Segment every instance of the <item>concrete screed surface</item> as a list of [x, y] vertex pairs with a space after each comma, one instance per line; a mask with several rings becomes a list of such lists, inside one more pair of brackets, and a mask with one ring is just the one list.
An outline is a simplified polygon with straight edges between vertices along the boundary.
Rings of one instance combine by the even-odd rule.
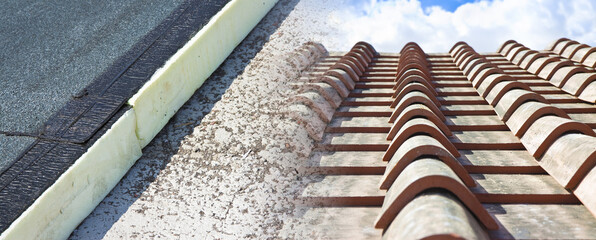
[[[0, 12], [0, 81], [0, 131], [37, 134], [41, 126], [75, 94], [80, 91], [104, 71], [115, 60], [129, 49], [146, 34], [164, 20], [184, 0], [164, 1], [149, 0], [97, 1], [92, 2], [71, 0], [63, 1], [11, 1], [2, 1]], [[33, 139], [25, 137], [6, 137], [0, 133], [0, 170], [31, 144]], [[2, 144], [9, 141], [10, 145]]]
[[327, 47], [333, 48], [333, 41], [340, 42], [333, 33], [335, 29], [327, 24], [327, 16], [337, 2], [322, 2], [315, 0], [295, 1], [280, 1], [218, 69], [180, 110], [150, 144], [143, 151], [143, 155], [123, 179], [80, 226], [71, 234], [71, 239], [168, 238], [222, 239], [253, 238], [276, 238], [286, 218], [291, 217], [294, 211], [293, 196], [301, 193], [299, 166], [305, 162], [314, 145], [304, 129], [286, 116], [284, 107], [295, 90], [288, 85], [298, 79], [299, 73], [284, 61], [292, 51], [307, 41], [325, 42]]

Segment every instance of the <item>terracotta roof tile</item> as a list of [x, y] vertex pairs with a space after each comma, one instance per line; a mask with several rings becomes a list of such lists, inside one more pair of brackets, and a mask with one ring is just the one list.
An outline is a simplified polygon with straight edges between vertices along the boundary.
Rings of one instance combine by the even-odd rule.
[[429, 135], [438, 141], [455, 156], [459, 158], [459, 153], [457, 149], [434, 123], [426, 119], [422, 118], [415, 118], [408, 121], [402, 126], [399, 129], [399, 130], [393, 138], [391, 138], [391, 142], [388, 149], [387, 148], [386, 154], [383, 158], [384, 161], [388, 161], [393, 155], [397, 149], [399, 147], [408, 139], [413, 136], [421, 134]]
[[496, 104], [495, 110], [504, 122], [507, 122], [508, 120], [518, 107], [524, 103], [529, 101], [533, 101], [545, 103], [549, 103], [543, 96], [533, 92], [534, 91], [529, 91], [522, 89], [511, 89], [505, 93], [500, 101]]
[[577, 185], [596, 164], [596, 138], [591, 136], [581, 134], [571, 133], [569, 134], [565, 134], [555, 140], [540, 160], [540, 165], [563, 186], [568, 189], [574, 189]]
[[578, 98], [585, 101], [590, 102], [596, 102], [596, 82], [592, 81], [594, 82], [590, 82], [579, 95]]
[[575, 43], [566, 48], [560, 55], [566, 58], [570, 59], [574, 58], [573, 57], [577, 52], [578, 51], [583, 48], [589, 48], [589, 46], [585, 44]]
[[[406, 205], [399, 213], [387, 228], [383, 236], [388, 239], [423, 239], [433, 237], [440, 239], [447, 239], [451, 238], [458, 239], [489, 239], [487, 233], [483, 231], [481, 226], [476, 219], [465, 206], [458, 201], [456, 197], [447, 192], [441, 191], [428, 191], [417, 196]], [[427, 224], [432, 221], [434, 224]]]
[[596, 73], [592, 72], [590, 73], [579, 73], [575, 74], [568, 79], [562, 87], [562, 89], [571, 94], [575, 96], [577, 96], [582, 93], [589, 84], [595, 81], [596, 81]]
[[[595, 217], [596, 215], [596, 192], [594, 189], [594, 185], [596, 182], [596, 168], [593, 168], [589, 170], [588, 174], [586, 174], [577, 187], [573, 192], [582, 202]], [[589, 146], [592, 147], [594, 146]]]
[[424, 105], [428, 108], [438, 117], [443, 121], [445, 121], [445, 117], [443, 113], [439, 109], [440, 105], [437, 105], [438, 101], [435, 96], [430, 97], [422, 92], [414, 91], [409, 92], [402, 97], [400, 101], [396, 104], [395, 109], [391, 115], [389, 122], [394, 122], [404, 109], [413, 104], [420, 104]]
[[522, 68], [528, 70], [531, 66], [531, 64], [535, 62], [537, 59], [542, 58], [548, 58], [549, 54], [545, 53], [540, 53], [536, 51], [531, 52], [533, 53], [528, 54], [526, 58], [523, 59], [519, 65]]
[[498, 228], [494, 219], [487, 213], [478, 200], [453, 171], [444, 163], [436, 159], [428, 158], [424, 158], [413, 162], [408, 165], [392, 184], [388, 191], [382, 206], [382, 212], [375, 223], [375, 227], [380, 228], [386, 228], [389, 224], [404, 207], [417, 195], [431, 189], [443, 189], [455, 195], [459, 201], [463, 203], [479, 221], [488, 229], [494, 230]]
[[576, 75], [578, 73], [583, 73], [588, 72], [588, 70], [582, 67], [576, 66], [568, 66], [557, 69], [548, 79], [555, 86], [560, 88], [560, 87], [564, 86], [569, 78]]
[[564, 38], [560, 38], [562, 39], [557, 40], [553, 46], [551, 47], [550, 51], [557, 52], [562, 52], [563, 49], [570, 44], [572, 44], [572, 40]]
[[401, 128], [409, 121], [415, 118], [423, 118], [433, 123], [437, 127], [441, 130], [441, 132], [447, 136], [451, 136], [452, 133], [445, 123], [444, 124], [445, 119], [441, 120], [431, 109], [422, 104], [413, 104], [406, 107], [399, 115], [394, 122], [387, 136], [387, 140], [392, 140]]
[[[548, 47], [547, 46], [547, 50], [553, 51], [557, 46], [559, 44], [565, 44], [560, 42], [566, 42], [571, 40], [567, 38], [560, 38], [556, 40]], [[515, 41], [513, 40], [510, 40], [507, 42], [511, 41]]]
[[546, 115], [552, 115], [561, 117], [569, 119], [569, 117], [564, 111], [549, 104], [533, 101], [529, 101], [522, 104], [513, 112], [511, 116], [506, 122], [509, 127], [514, 134], [519, 137], [523, 136], [530, 126], [539, 118]]
[[[555, 62], [552, 62], [546, 65], [537, 75], [542, 78], [545, 79], [551, 79], [551, 78], [556, 71], [563, 67], [571, 66], [575, 66], [574, 65], [571, 61], [559, 61]], [[581, 67], [576, 67], [579, 68]]]
[[512, 59], [510, 59], [513, 64], [519, 65], [522, 61], [524, 59], [533, 52], [531, 49], [524, 49], [516, 54]]
[[[497, 53], [499, 53], [503, 54], [509, 50], [513, 45], [517, 43], [515, 40], [508, 40], [501, 45], [497, 51]], [[467, 43], [463, 42], [461, 42], [462, 45], [466, 45], [467, 47]]]
[[409, 164], [423, 156], [433, 156], [442, 161], [452, 169], [465, 184], [465, 185], [471, 187], [476, 186], [475, 182], [463, 167], [456, 159], [450, 151], [440, 142], [435, 139], [435, 138], [423, 135], [410, 137], [402, 144], [399, 147], [394, 154], [392, 154], [389, 161], [380, 186], [381, 189], [388, 189], [394, 181]]
[[486, 101], [493, 106], [496, 106], [504, 95], [508, 92], [513, 89], [519, 89], [529, 91], [531, 91], [530, 87], [527, 85], [521, 82], [515, 81], [502, 81], [494, 85], [494, 86], [486, 96]]
[[589, 56], [593, 53], [596, 52], [596, 48], [592, 47], [588, 47], [586, 48], [582, 48], [577, 51], [576, 52], [571, 58], [573, 61], [581, 63], [584, 63]]
[[302, 88], [299, 90], [301, 93], [304, 92], [312, 91], [321, 94], [334, 109], [340, 106], [341, 103], [343, 99], [341, 97], [337, 91], [330, 85], [326, 83], [318, 82], [313, 83], [303, 84], [302, 84], [298, 87]]

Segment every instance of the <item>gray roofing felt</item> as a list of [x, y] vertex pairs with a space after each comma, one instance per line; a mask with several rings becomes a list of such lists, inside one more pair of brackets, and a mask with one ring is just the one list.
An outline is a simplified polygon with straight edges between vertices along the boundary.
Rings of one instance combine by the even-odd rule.
[[[43, 124], [75, 94], [80, 91], [98, 76], [120, 56], [128, 50], [146, 34], [166, 18], [184, 0], [160, 1], [155, 0], [83, 1], [68, 0], [64, 1], [12, 1], [5, 1], [0, 9], [0, 50], [0, 132], [12, 132], [36, 135]], [[0, 134], [0, 171], [32, 142], [32, 137], [10, 137]]]
[[11, 160], [16, 158], [19, 154], [35, 141], [35, 139], [31, 137], [25, 137], [7, 136], [0, 134], [0, 147], [2, 151], [0, 155], [0, 173], [12, 162]]

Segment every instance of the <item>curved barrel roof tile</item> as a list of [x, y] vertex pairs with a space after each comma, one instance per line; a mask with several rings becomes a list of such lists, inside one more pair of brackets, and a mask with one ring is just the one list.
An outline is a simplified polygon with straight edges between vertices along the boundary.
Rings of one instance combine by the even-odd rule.
[[442, 161], [453, 170], [464, 183], [469, 187], [473, 187], [477, 185], [468, 173], [445, 146], [434, 138], [426, 135], [418, 135], [407, 139], [398, 149], [388, 162], [387, 166], [380, 185], [380, 189], [387, 189], [391, 186], [393, 182], [409, 164], [424, 156], [428, 157], [432, 156], [432, 157]]
[[300, 86], [300, 90], [299, 90], [301, 93], [309, 91], [313, 91], [317, 92], [322, 95], [333, 108], [338, 108], [340, 105], [343, 99], [342, 98], [336, 90], [330, 85], [326, 83], [318, 82], [314, 83], [301, 84]]
[[394, 122], [404, 109], [413, 104], [417, 103], [425, 105], [427, 107], [437, 116], [443, 121], [446, 119], [444, 115], [441, 111], [430, 98], [430, 97], [423, 93], [418, 91], [414, 91], [406, 94], [399, 102], [390, 117], [389, 122], [392, 123]]
[[459, 202], [456, 197], [447, 192], [441, 191], [427, 191], [417, 196], [402, 209], [385, 231], [384, 236], [388, 239], [477, 239], [479, 240], [490, 239], [482, 227], [466, 207]]
[[578, 66], [567, 66], [559, 68], [553, 75], [548, 78], [551, 83], [555, 86], [560, 88], [560, 87], [564, 86], [567, 81], [573, 76], [578, 73], [585, 73], [590, 71], [586, 69], [586, 68]]
[[408, 94], [414, 92], [418, 92], [423, 94], [431, 100], [437, 107], [441, 107], [441, 104], [437, 98], [434, 93], [436, 91], [429, 90], [429, 88], [423, 84], [419, 82], [411, 82], [407, 84], [398, 92], [396, 90], [396, 93], [395, 98], [390, 106], [391, 108], [395, 108], [398, 104], [404, 97], [408, 96]]
[[577, 132], [590, 136], [596, 136], [596, 133], [591, 128], [584, 124], [576, 121], [556, 116], [543, 116], [534, 121], [523, 136], [521, 137], [521, 141], [529, 152], [535, 157], [541, 157], [544, 152], [551, 146], [556, 139], [566, 133]]
[[508, 92], [513, 89], [523, 89], [529, 91], [531, 91], [530, 87], [523, 83], [516, 81], [501, 81], [494, 86], [486, 96], [485, 98], [487, 102], [493, 106], [496, 106], [502, 97]]
[[551, 105], [540, 102], [533, 101], [529, 101], [522, 104], [513, 112], [511, 116], [506, 122], [507, 125], [516, 136], [522, 137], [535, 120], [543, 116], [548, 115], [558, 116], [564, 118], [570, 119], [570, 117], [562, 110]]
[[566, 38], [562, 37], [564, 38], [560, 38], [556, 40], [548, 47], [545, 49], [552, 51], [558, 46], [556, 45], [562, 44], [566, 44], [561, 42], [571, 41], [569, 40], [571, 39]]
[[401, 211], [405, 206], [419, 194], [431, 189], [443, 189], [454, 195], [472, 214], [485, 228], [493, 230], [499, 228], [496, 222], [490, 215], [473, 194], [463, 183], [455, 173], [444, 163], [435, 159], [420, 159], [409, 164], [397, 178], [388, 191], [382, 207], [382, 211], [375, 224], [375, 228], [387, 228], [391, 222]]
[[589, 84], [595, 81], [596, 81], [596, 73], [593, 72], [589, 73], [585, 73], [581, 72], [583, 73], [577, 73], [572, 76], [566, 81], [562, 87], [562, 89], [571, 94], [575, 96], [577, 96], [581, 94], [586, 88]]
[[422, 117], [432, 122], [447, 136], [452, 136], [452, 132], [438, 116], [431, 110], [426, 106], [422, 104], [413, 104], [406, 107], [399, 115], [394, 122], [387, 136], [387, 140], [392, 140], [397, 133], [400, 128], [408, 121], [413, 118], [418, 117]]
[[502, 55], [510, 48], [515, 44], [518, 42], [514, 40], [508, 40], [502, 44], [497, 51], [497, 53], [501, 53]]
[[345, 77], [340, 78], [336, 77], [331, 74], [327, 75], [324, 75], [314, 80], [314, 82], [321, 82], [326, 83], [332, 86], [338, 93], [342, 98], [344, 98], [348, 96], [350, 92], [349, 88], [346, 86], [349, 86], [351, 80]]
[[332, 76], [340, 80], [346, 88], [350, 91], [354, 89], [357, 79], [353, 79], [347, 72], [341, 69], [330, 69], [323, 75], [326, 76]]
[[395, 152], [406, 140], [412, 136], [421, 134], [430, 136], [442, 143], [454, 156], [459, 157], [460, 154], [455, 146], [450, 142], [442, 131], [432, 122], [424, 118], [413, 118], [405, 123], [403, 126], [401, 126], [395, 135], [391, 140], [391, 142], [383, 158], [384, 161], [388, 161], [393, 156]]
[[579, 183], [588, 173], [592, 169], [596, 166], [596, 137], [581, 134], [571, 133], [563, 135], [556, 139], [546, 151], [540, 160], [540, 165], [563, 186], [568, 189], [575, 189]]
[[531, 101], [535, 101], [545, 103], [549, 102], [542, 96], [534, 92], [521, 89], [513, 89], [505, 93], [502, 98], [496, 106], [495, 110], [504, 122], [507, 122], [513, 112], [521, 105], [526, 102]]

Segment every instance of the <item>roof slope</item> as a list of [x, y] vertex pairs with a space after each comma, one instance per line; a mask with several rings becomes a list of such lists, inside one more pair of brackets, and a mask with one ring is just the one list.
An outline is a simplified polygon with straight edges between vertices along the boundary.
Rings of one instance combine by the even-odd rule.
[[333, 238], [379, 238], [418, 239], [428, 237], [444, 237], [472, 239], [563, 238], [590, 238], [596, 235], [596, 192], [591, 188], [596, 182], [596, 105], [596, 74], [592, 60], [596, 55], [594, 48], [562, 38], [546, 51], [533, 51], [514, 41], [507, 41], [496, 53], [480, 54], [464, 42], [456, 43], [448, 53], [427, 54], [415, 43], [409, 43], [397, 54], [377, 53], [371, 45], [363, 42], [357, 43], [347, 54], [325, 57], [311, 69], [306, 86], [316, 84], [321, 89], [335, 89], [329, 93], [310, 88], [296, 104], [307, 105], [328, 126], [311, 129], [311, 136], [321, 141], [308, 166], [315, 179], [306, 186], [300, 199], [305, 203], [304, 213], [285, 226], [287, 236], [303, 236]]

